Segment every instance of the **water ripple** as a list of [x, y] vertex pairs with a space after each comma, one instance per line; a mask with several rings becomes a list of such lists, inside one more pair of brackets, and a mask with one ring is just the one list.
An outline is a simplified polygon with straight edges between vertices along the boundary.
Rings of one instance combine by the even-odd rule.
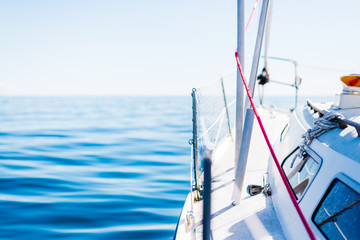
[[190, 149], [187, 142], [191, 135], [191, 102], [189, 98], [179, 97], [1, 97], [0, 120], [0, 227], [0, 239], [51, 239], [168, 239], [172, 237], [184, 201], [188, 190], [189, 160]]

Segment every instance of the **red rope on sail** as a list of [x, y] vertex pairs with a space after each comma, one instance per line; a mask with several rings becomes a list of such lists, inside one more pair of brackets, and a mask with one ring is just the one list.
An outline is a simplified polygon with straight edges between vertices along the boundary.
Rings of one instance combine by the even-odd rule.
[[247, 24], [245, 28], [245, 30], [246, 32], [251, 21], [254, 14], [256, 8], [258, 4], [258, 1], [260, 0], [256, 0], [255, 4], [254, 4], [252, 12], [250, 16]]
[[289, 184], [285, 175], [281, 168], [274, 151], [272, 147], [266, 132], [263, 125], [260, 117], [257, 111], [252, 97], [249, 89], [247, 85], [241, 65], [239, 60], [237, 51], [236, 50], [235, 55], [236, 59], [238, 68], [247, 94], [252, 106], [254, 113], [256, 117], [269, 149], [275, 164], [289, 195], [294, 206], [307, 232], [311, 240], [315, 240], [316, 239], [314, 235], [299, 206], [290, 185]]

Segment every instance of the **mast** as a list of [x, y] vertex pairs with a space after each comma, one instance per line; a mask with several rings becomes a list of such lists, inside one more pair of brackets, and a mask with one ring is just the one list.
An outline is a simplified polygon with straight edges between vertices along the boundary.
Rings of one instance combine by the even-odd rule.
[[[237, 76], [236, 99], [236, 112], [235, 135], [235, 166], [237, 166], [238, 161], [240, 154], [240, 150], [242, 134], [243, 129], [244, 113], [244, 89], [241, 78], [239, 70], [237, 70]], [[240, 62], [244, 67], [245, 32], [245, 0], [238, 0], [237, 3], [237, 49], [239, 57]]]
[[[240, 154], [237, 159], [238, 161], [235, 167], [235, 179], [232, 199], [234, 205], [239, 204], [240, 200], [246, 167], [252, 132], [254, 117], [254, 113], [250, 105], [250, 101], [247, 99], [245, 107], [246, 107], [246, 114], [243, 134], [242, 135], [241, 145], [239, 150]], [[264, 0], [262, 6], [256, 43], [255, 45], [254, 54], [250, 76], [249, 85], [249, 89], [252, 95], [254, 94], [254, 90], [255, 86], [258, 67], [261, 51], [261, 47], [265, 28], [266, 22], [267, 13], [270, 0]]]
[[269, 0], [268, 15], [266, 23], [266, 30], [264, 48], [264, 66], [267, 70], [268, 68], [268, 52], [270, 36], [271, 23], [272, 13], [273, 5], [273, 1], [271, 0]]

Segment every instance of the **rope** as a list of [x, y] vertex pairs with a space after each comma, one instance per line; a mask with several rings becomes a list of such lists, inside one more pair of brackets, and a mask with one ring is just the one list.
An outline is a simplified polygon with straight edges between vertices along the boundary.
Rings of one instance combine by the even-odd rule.
[[260, 117], [257, 111], [252, 97], [251, 96], [250, 91], [247, 85], [241, 65], [239, 60], [237, 51], [236, 50], [235, 55], [235, 56], [237, 63], [238, 68], [248, 97], [249, 99], [255, 115], [269, 149], [275, 164], [279, 173], [288, 193], [293, 204], [306, 230], [311, 240], [315, 240], [316, 238], [304, 216], [298, 204], [290, 185], [289, 184], [285, 175], [281, 168], [270, 142], [263, 125]]
[[245, 30], [246, 32], [248, 28], [254, 14], [256, 8], [258, 4], [259, 0], [256, 0], [256, 1], [253, 7], [252, 12], [249, 18], [248, 22], [246, 26]]
[[307, 132], [302, 135], [302, 138], [304, 138], [303, 142], [299, 145], [299, 151], [294, 157], [290, 165], [290, 168], [292, 168], [298, 156], [300, 159], [304, 159], [303, 158], [306, 154], [305, 146], [306, 146], [310, 145], [313, 140], [329, 130], [339, 127], [339, 123], [335, 120], [339, 118], [344, 119], [344, 116], [339, 113], [333, 112], [326, 112], [323, 116], [314, 121], [315, 126], [311, 129], [308, 129]]
[[314, 121], [315, 126], [311, 129], [308, 129], [306, 133], [301, 136], [305, 139], [304, 140], [303, 144], [309, 145], [312, 141], [313, 139], [334, 128], [335, 128], [339, 127], [339, 123], [333, 120], [335, 120], [339, 118], [344, 119], [344, 116], [339, 113], [333, 112], [326, 112], [323, 116]]

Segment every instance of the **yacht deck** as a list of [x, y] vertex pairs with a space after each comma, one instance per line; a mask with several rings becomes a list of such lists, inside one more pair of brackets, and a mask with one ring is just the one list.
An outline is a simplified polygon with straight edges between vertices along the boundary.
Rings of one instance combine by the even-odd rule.
[[[217, 148], [213, 155], [212, 172], [211, 229], [212, 239], [285, 239], [281, 226], [278, 220], [273, 206], [271, 197], [266, 197], [262, 194], [255, 196], [249, 196], [246, 191], [247, 185], [252, 184], [263, 185], [263, 176], [267, 171], [269, 151], [267, 147], [257, 122], [255, 122], [253, 131], [243, 189], [240, 203], [234, 207], [232, 203], [232, 196], [234, 181], [234, 142], [232, 142], [230, 137], [225, 139]], [[189, 194], [184, 207], [178, 226], [176, 239], [202, 239], [202, 201], [193, 202], [193, 219], [189, 214], [191, 210], [191, 195]], [[259, 109], [262, 120], [272, 142], [278, 137], [281, 131], [288, 120], [288, 115], [283, 113], [275, 112], [263, 109]]]

